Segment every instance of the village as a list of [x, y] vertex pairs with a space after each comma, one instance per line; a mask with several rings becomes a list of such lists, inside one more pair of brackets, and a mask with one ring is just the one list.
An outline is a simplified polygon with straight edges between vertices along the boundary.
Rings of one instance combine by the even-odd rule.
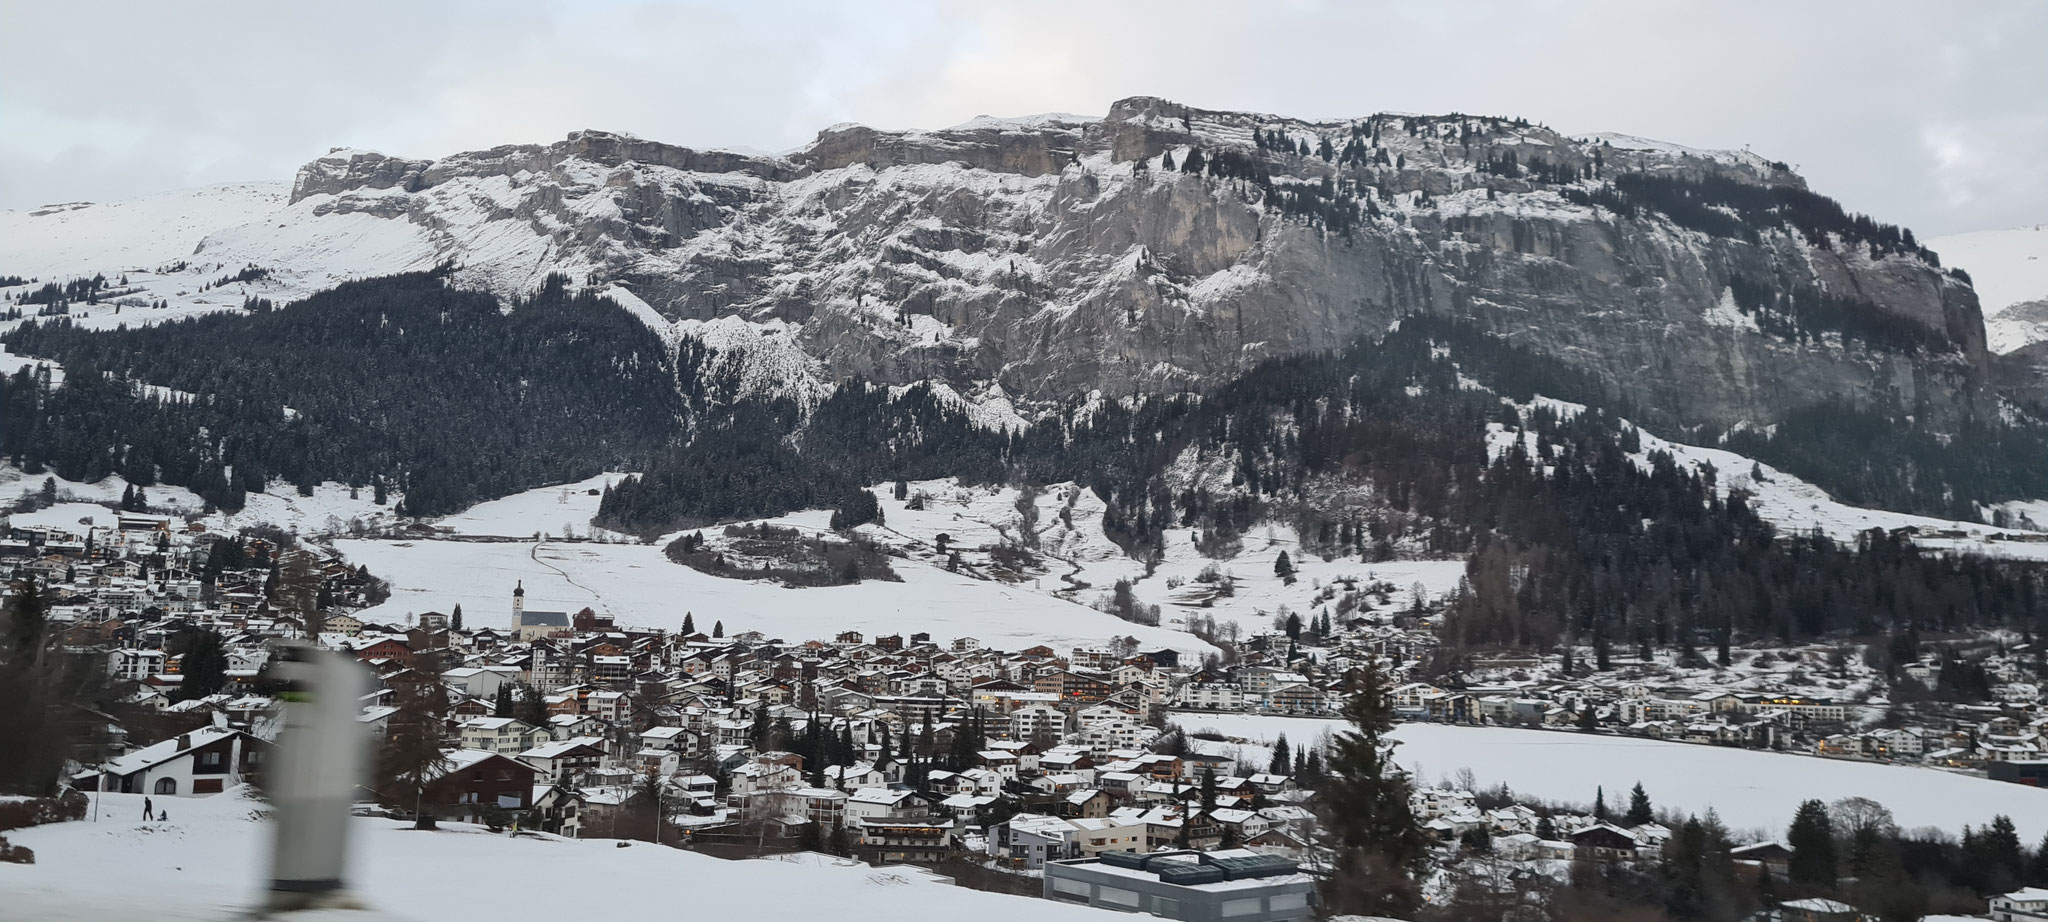
[[[74, 787], [168, 798], [210, 795], [259, 778], [277, 726], [279, 688], [266, 671], [283, 644], [307, 640], [358, 659], [377, 677], [359, 721], [381, 740], [424, 682], [440, 687], [441, 757], [417, 792], [363, 791], [395, 816], [419, 813], [565, 837], [656, 840], [729, 858], [811, 849], [881, 864], [926, 864], [979, 885], [1101, 905], [1105, 879], [1136, 876], [1162, 887], [1265, 880], [1274, 912], [1291, 909], [1318, 862], [1317, 793], [1329, 739], [1311, 735], [1241, 762], [1198, 729], [1209, 715], [1335, 718], [1368, 667], [1385, 670], [1403, 721], [1532, 728], [1903, 763], [2036, 785], [2048, 770], [2030, 648], [2018, 644], [1967, 661], [1985, 700], [1892, 703], [1849, 681], [1855, 666], [1842, 651], [1780, 650], [1744, 655], [1779, 668], [1740, 670], [1744, 688], [1692, 682], [1695, 671], [1649, 661], [1567, 674], [1555, 658], [1506, 654], [1445, 665], [1427, 609], [1381, 610], [1391, 586], [1331, 584], [1341, 615], [1288, 616], [1202, 660], [1117, 638], [1089, 647], [994, 650], [973, 637], [936, 637], [924, 632], [784, 640], [758, 628], [727, 631], [747, 613], [680, 611], [677, 631], [622, 625], [601, 612], [534, 610], [516, 582], [498, 612], [422, 611], [390, 624], [355, 616], [387, 592], [375, 574], [275, 529], [224, 535], [176, 517], [118, 510], [91, 528], [9, 527], [0, 541], [0, 570], [13, 594], [35, 591], [70, 649], [103, 653], [109, 678], [129, 685], [131, 710], [104, 723], [110, 758], [78, 766]], [[1447, 860], [1511, 861], [1534, 873], [1656, 855], [1673, 834], [1672, 820], [1614, 790], [1595, 805], [1519, 802], [1504, 791], [1418, 780], [1411, 807]], [[1736, 849], [1736, 859], [1764, 876], [1785, 874], [1786, 845], [1762, 840]], [[1925, 687], [1951, 682], [1962, 662], [1935, 648], [1905, 671]]]

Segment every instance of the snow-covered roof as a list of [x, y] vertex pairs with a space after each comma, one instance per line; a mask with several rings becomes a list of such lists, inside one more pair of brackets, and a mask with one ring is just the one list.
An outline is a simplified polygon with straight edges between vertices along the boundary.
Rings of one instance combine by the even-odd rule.
[[230, 728], [205, 727], [152, 745], [109, 761], [104, 766], [106, 773], [114, 775], [128, 775], [169, 761], [195, 749], [209, 745], [241, 732]]
[[597, 737], [576, 737], [571, 739], [538, 745], [520, 753], [521, 757], [527, 758], [550, 759], [558, 758], [584, 747], [596, 748], [602, 751], [604, 741]]

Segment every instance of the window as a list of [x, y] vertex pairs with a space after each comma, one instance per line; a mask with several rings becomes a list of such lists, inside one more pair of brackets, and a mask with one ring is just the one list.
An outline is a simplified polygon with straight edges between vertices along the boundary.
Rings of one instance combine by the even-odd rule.
[[1097, 888], [1097, 899], [1103, 903], [1113, 906], [1136, 908], [1139, 904], [1139, 894], [1134, 891], [1106, 886]]
[[159, 795], [176, 795], [177, 791], [177, 781], [173, 778], [166, 777], [157, 780], [154, 786], [154, 794]]
[[1221, 904], [1220, 915], [1227, 918], [1259, 914], [1262, 910], [1262, 901], [1257, 898], [1242, 899], [1226, 901]]
[[1087, 902], [1092, 886], [1086, 882], [1062, 877], [1053, 877], [1052, 882], [1055, 895], [1061, 898]]
[[1308, 893], [1302, 892], [1300, 893], [1288, 893], [1275, 895], [1269, 898], [1269, 908], [1275, 911], [1307, 908], [1308, 904]]
[[1161, 897], [1153, 897], [1152, 915], [1168, 917], [1177, 917], [1179, 910], [1179, 900]]

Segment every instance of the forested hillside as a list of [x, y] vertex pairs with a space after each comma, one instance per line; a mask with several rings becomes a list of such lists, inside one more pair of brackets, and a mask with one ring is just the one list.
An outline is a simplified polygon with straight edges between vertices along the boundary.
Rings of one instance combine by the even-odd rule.
[[[642, 534], [836, 504], [879, 481], [957, 477], [969, 483], [1086, 483], [1106, 502], [1105, 531], [1140, 560], [1152, 557], [1166, 528], [1195, 527], [1205, 547], [1228, 548], [1261, 523], [1293, 527], [1307, 553], [1383, 560], [1406, 554], [1470, 555], [1469, 584], [1450, 607], [1445, 637], [1454, 646], [1549, 646], [1573, 639], [1601, 654], [1624, 647], [1725, 648], [1743, 639], [1999, 627], [2034, 633], [2046, 614], [2039, 567], [1920, 553], [1879, 533], [1850, 548], [1815, 535], [1782, 535], [1703, 472], [1642, 451], [1629, 406], [1596, 377], [1455, 320], [1412, 316], [1381, 338], [1322, 353], [1268, 361], [1214, 392], [1049, 406], [1024, 430], [988, 426], [934, 387], [844, 383], [808, 410], [783, 397], [744, 395], [733, 370], [687, 338], [672, 352], [639, 320], [605, 299], [568, 293], [559, 279], [505, 313], [490, 296], [453, 289], [434, 273], [357, 282], [279, 310], [90, 334], [59, 320], [26, 325], [7, 338], [14, 351], [63, 361], [66, 382], [56, 389], [26, 370], [5, 382], [1, 449], [22, 466], [46, 465], [75, 480], [118, 472], [139, 483], [184, 483], [225, 508], [271, 479], [402, 487], [406, 513], [436, 514], [519, 489], [619, 469], [639, 469], [604, 495], [597, 524]], [[1741, 447], [1886, 499], [1962, 505], [1982, 490], [2047, 492], [2037, 428], [1987, 423], [1937, 452], [1909, 421], [1845, 411], [1800, 435], [1744, 436]], [[1864, 450], [1840, 458], [1815, 449], [1831, 431], [1858, 437]]]
[[27, 323], [6, 338], [13, 351], [59, 361], [67, 372], [56, 389], [25, 368], [0, 385], [0, 452], [31, 472], [46, 466], [68, 479], [90, 481], [115, 472], [138, 484], [173, 483], [190, 487], [221, 509], [239, 509], [245, 494], [278, 479], [306, 487], [332, 480], [371, 490], [401, 489], [409, 514], [439, 514], [534, 485], [586, 477], [609, 465], [650, 459], [677, 436], [684, 411], [667, 348], [648, 328], [607, 299], [568, 293], [558, 278], [506, 313], [497, 298], [448, 287], [439, 273], [417, 273], [350, 283], [278, 310], [201, 318], [115, 332], [85, 332], [60, 319]]

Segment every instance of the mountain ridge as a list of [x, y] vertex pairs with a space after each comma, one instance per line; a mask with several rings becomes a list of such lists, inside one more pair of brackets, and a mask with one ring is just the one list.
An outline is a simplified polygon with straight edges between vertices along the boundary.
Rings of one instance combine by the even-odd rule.
[[[628, 290], [665, 319], [783, 321], [833, 379], [856, 375], [898, 385], [934, 377], [967, 394], [990, 386], [1040, 402], [1075, 393], [1199, 389], [1265, 358], [1372, 333], [1408, 312], [1459, 313], [1517, 335], [1551, 336], [1555, 350], [1599, 355], [1616, 390], [1687, 425], [1769, 424], [1798, 394], [1899, 392], [1940, 405], [1972, 402], [1988, 382], [1981, 320], [1966, 288], [1916, 257], [1794, 244], [1770, 228], [1762, 244], [1737, 247], [1651, 222], [1623, 220], [1562, 197], [1599, 184], [1581, 177], [1607, 165], [1682, 181], [1722, 177], [1803, 192], [1806, 184], [1782, 165], [1745, 152], [1707, 151], [1610, 135], [1585, 143], [1524, 122], [1459, 115], [1310, 121], [1187, 107], [1152, 97], [1131, 97], [1100, 118], [975, 119], [951, 129], [900, 131], [834, 125], [807, 145], [777, 158], [712, 152], [588, 130], [551, 145], [514, 145], [427, 161], [358, 153], [319, 159], [300, 172], [291, 199], [321, 215], [401, 216], [435, 240], [434, 253], [463, 263], [456, 278], [506, 294], [530, 289], [548, 269]], [[1784, 347], [1714, 319], [1736, 272], [1804, 280], [1864, 297], [1884, 322], [1898, 315], [1954, 344], [1951, 360], [1903, 361], [1878, 349], [1851, 356]], [[1637, 387], [1642, 371], [1675, 354], [1667, 329], [1715, 344], [1664, 387]], [[1260, 160], [1250, 178], [1152, 168], [1194, 152]], [[1578, 330], [1564, 301], [1596, 301], [1607, 317], [1644, 313], [1625, 343], [1611, 330]], [[1627, 286], [1627, 271], [1686, 289], [1644, 295]], [[1579, 279], [1542, 279], [1545, 259], [1581, 270]], [[1566, 183], [1533, 178], [1525, 163], [1575, 177]], [[1346, 149], [1302, 153], [1311, 137]]]

